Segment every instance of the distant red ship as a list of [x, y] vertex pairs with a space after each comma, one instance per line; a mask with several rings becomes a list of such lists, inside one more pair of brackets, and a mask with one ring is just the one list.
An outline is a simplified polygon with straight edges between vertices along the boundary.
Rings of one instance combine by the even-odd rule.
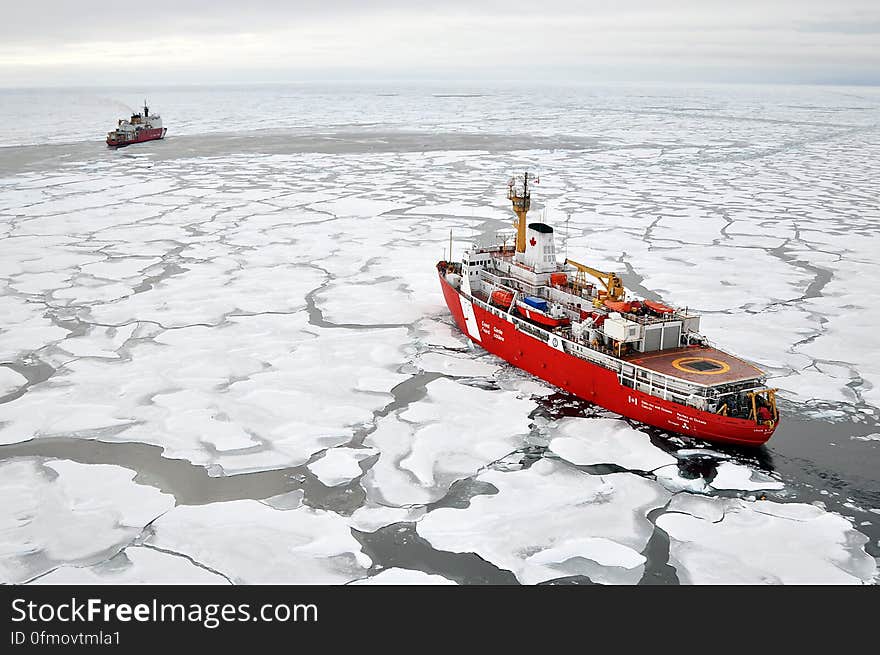
[[113, 131], [108, 133], [106, 142], [109, 147], [122, 147], [132, 144], [165, 138], [166, 130], [162, 125], [162, 121], [160, 115], [150, 115], [149, 108], [145, 101], [143, 113], [132, 113], [130, 120], [120, 119], [117, 128]]
[[[535, 180], [528, 173], [510, 180], [508, 196], [518, 217], [516, 247], [502, 244], [465, 250], [461, 262], [439, 261], [437, 266], [444, 298], [459, 328], [474, 342], [517, 367], [583, 399], [627, 417], [666, 430], [721, 443], [758, 446], [770, 439], [779, 422], [774, 389], [767, 387], [765, 373], [752, 364], [710, 345], [699, 332], [700, 316], [656, 301], [629, 299], [619, 277], [570, 260], [557, 264], [553, 228], [542, 222], [525, 223], [530, 204], [529, 182]], [[601, 288], [588, 280], [587, 275], [601, 283]]]

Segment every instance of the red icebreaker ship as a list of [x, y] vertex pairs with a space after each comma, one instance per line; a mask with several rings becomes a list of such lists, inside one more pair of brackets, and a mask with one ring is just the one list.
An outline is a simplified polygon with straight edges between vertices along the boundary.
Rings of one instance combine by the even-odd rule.
[[669, 431], [721, 443], [758, 446], [770, 439], [779, 422], [774, 389], [767, 387], [765, 373], [752, 364], [710, 345], [699, 332], [700, 316], [650, 300], [629, 299], [619, 277], [567, 259], [557, 264], [553, 228], [542, 222], [527, 223], [532, 177], [529, 173], [510, 179], [508, 195], [517, 216], [516, 246], [475, 247], [465, 252], [460, 262], [439, 261], [437, 268], [445, 300], [459, 328], [475, 343], [516, 366], [580, 398], [637, 421]]
[[160, 115], [151, 115], [145, 101], [143, 114], [134, 112], [129, 120], [119, 119], [117, 128], [113, 131], [108, 133], [106, 142], [109, 147], [121, 147], [136, 143], [160, 139], [164, 138], [167, 129], [162, 126], [162, 121]]

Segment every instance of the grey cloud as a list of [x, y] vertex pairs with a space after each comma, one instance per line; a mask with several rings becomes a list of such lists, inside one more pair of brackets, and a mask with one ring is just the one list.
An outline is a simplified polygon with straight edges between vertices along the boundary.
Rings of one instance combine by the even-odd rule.
[[41, 79], [82, 79], [131, 70], [181, 81], [217, 80], [218, 71], [237, 81], [349, 76], [394, 77], [443, 76], [484, 77], [498, 75], [512, 61], [526, 58], [534, 64], [535, 77], [564, 78], [579, 70], [584, 75], [641, 79], [664, 75], [680, 78], [698, 74], [708, 79], [825, 81], [830, 78], [876, 82], [880, 79], [880, 49], [871, 37], [880, 32], [880, 2], [873, 0], [772, 0], [667, 0], [368, 0], [304, 0], [288, 2], [273, 0], [149, 0], [145, 3], [108, 2], [104, 0], [33, 0], [9, 5], [0, 24], [0, 85], [38, 84]]

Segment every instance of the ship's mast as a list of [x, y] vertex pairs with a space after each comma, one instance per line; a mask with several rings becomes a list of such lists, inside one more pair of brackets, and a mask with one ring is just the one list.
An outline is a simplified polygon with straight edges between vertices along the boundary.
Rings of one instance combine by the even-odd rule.
[[144, 118], [150, 117], [149, 116], [149, 110], [148, 108], [146, 98], [144, 101]]
[[517, 222], [513, 225], [517, 228], [516, 248], [516, 252], [524, 253], [526, 245], [526, 215], [530, 208], [530, 197], [529, 182], [534, 180], [537, 184], [538, 180], [532, 173], [526, 172], [522, 175], [516, 175], [509, 180], [508, 187], [508, 197], [512, 203], [513, 210], [517, 216]]

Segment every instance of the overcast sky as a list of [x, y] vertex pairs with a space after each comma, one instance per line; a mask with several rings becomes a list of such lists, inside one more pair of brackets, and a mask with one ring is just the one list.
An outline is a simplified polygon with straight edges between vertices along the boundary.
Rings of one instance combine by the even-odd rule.
[[288, 81], [326, 79], [518, 79], [562, 81], [702, 81], [880, 84], [880, 0], [618, 0], [503, 0], [291, 0], [287, 2], [264, 0], [148, 0], [139, 2], [84, 0], [27, 0], [6, 3], [0, 25], [0, 86], [91, 85]]

